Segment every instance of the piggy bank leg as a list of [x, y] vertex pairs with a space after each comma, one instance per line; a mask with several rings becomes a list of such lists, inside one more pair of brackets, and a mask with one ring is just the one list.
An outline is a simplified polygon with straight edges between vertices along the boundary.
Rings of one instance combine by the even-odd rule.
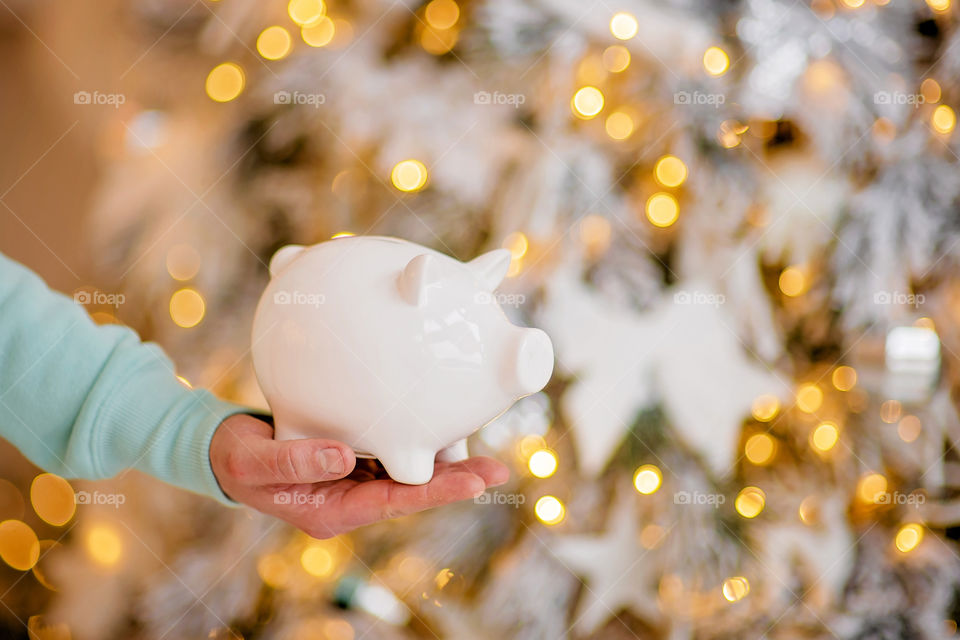
[[467, 459], [469, 456], [466, 439], [461, 439], [440, 451], [437, 456], [437, 461], [444, 462], [458, 462]]
[[433, 476], [436, 452], [426, 449], [404, 449], [382, 453], [378, 453], [377, 457], [391, 478], [400, 483], [414, 485], [420, 485], [429, 482]]

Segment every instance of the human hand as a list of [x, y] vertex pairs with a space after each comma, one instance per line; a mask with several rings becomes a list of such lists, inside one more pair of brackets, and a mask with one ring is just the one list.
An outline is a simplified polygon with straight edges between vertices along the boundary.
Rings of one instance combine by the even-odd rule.
[[223, 421], [215, 433], [210, 445], [210, 460], [215, 475], [222, 489], [231, 499], [288, 522], [315, 538], [328, 538], [377, 521], [401, 516], [481, 495], [487, 487], [503, 484], [509, 478], [509, 470], [501, 463], [488, 457], [477, 457], [454, 463], [436, 463], [433, 479], [425, 485], [404, 485], [391, 480], [374, 460], [361, 460], [359, 466], [351, 448], [343, 443], [322, 439], [275, 441], [271, 424], [248, 415], [236, 414]]

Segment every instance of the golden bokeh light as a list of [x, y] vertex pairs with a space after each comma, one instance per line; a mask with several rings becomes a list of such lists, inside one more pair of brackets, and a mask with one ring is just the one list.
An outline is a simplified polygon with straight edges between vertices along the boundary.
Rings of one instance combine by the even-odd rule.
[[813, 448], [820, 452], [826, 452], [832, 449], [836, 444], [839, 438], [839, 429], [834, 422], [825, 421], [816, 426], [810, 435], [810, 443]]
[[459, 38], [459, 30], [455, 29], [436, 29], [428, 26], [423, 28], [420, 34], [420, 43], [424, 50], [433, 55], [443, 55], [451, 51], [457, 43]]
[[535, 504], [534, 509], [535, 514], [538, 519], [545, 524], [550, 525], [554, 525], [559, 523], [564, 519], [565, 513], [565, 507], [559, 499], [549, 494], [538, 499]]
[[290, 577], [290, 569], [289, 565], [282, 555], [275, 553], [270, 553], [260, 558], [257, 563], [257, 572], [263, 582], [272, 588], [277, 589], [282, 588], [287, 585]]
[[534, 452], [530, 457], [528, 461], [528, 468], [531, 474], [539, 478], [547, 478], [551, 476], [556, 472], [558, 465], [558, 460], [556, 454], [552, 451], [548, 449], [541, 449]]
[[619, 140], [625, 140], [631, 136], [635, 127], [633, 120], [629, 114], [623, 111], [615, 111], [608, 116], [605, 122], [605, 131], [612, 139]]
[[662, 481], [662, 473], [656, 465], [648, 464], [640, 467], [636, 470], [633, 481], [635, 489], [641, 494], [648, 495], [655, 493], [660, 488]]
[[612, 231], [610, 223], [605, 217], [595, 214], [589, 214], [581, 219], [579, 226], [579, 231], [580, 237], [589, 255], [595, 257], [605, 252], [610, 246]]
[[302, 553], [300, 559], [301, 565], [306, 572], [314, 577], [325, 578], [331, 576], [334, 572], [336, 564], [334, 556], [326, 545], [320, 544], [315, 544], [307, 547]]
[[603, 64], [607, 71], [614, 73], [621, 73], [629, 67], [631, 60], [631, 56], [629, 50], [625, 47], [621, 45], [611, 45], [605, 49], [602, 55]]
[[331, 43], [335, 36], [335, 29], [334, 22], [329, 18], [324, 16], [315, 22], [301, 27], [301, 37], [306, 44], [312, 47], [318, 48], [323, 47]]
[[308, 25], [312, 25], [321, 19], [325, 14], [325, 6], [322, 0], [290, 0], [287, 6], [287, 12], [292, 21], [302, 27]]
[[739, 576], [726, 579], [723, 583], [722, 588], [722, 593], [725, 599], [730, 602], [736, 602], [742, 599], [748, 595], [750, 590], [749, 582], [746, 577]]
[[902, 405], [899, 401], [890, 399], [882, 403], [880, 409], [880, 417], [882, 421], [888, 424], [892, 424], [896, 422], [900, 419], [902, 412]]
[[74, 491], [69, 482], [60, 476], [48, 473], [44, 473], [35, 477], [30, 487], [30, 499], [35, 512], [43, 521], [55, 526], [61, 526], [65, 524], [74, 516], [76, 509], [76, 499]]
[[687, 176], [687, 168], [683, 161], [672, 155], [666, 155], [659, 159], [655, 165], [654, 174], [657, 181], [663, 186], [672, 188], [680, 186], [685, 180]]
[[645, 209], [647, 219], [655, 226], [662, 228], [668, 227], [675, 223], [679, 215], [679, 208], [678, 203], [675, 197], [668, 193], [662, 192], [656, 192], [647, 201]]
[[457, 3], [453, 0], [433, 0], [425, 7], [425, 18], [427, 23], [432, 27], [440, 30], [449, 29], [457, 23], [460, 15], [460, 9]]
[[907, 553], [915, 549], [922, 542], [924, 535], [924, 529], [920, 524], [914, 523], [909, 523], [902, 526], [898, 531], [895, 537], [895, 545], [898, 550], [903, 553]]
[[859, 499], [864, 502], [873, 504], [878, 503], [884, 500], [888, 485], [887, 480], [882, 474], [876, 473], [869, 473], [861, 477], [858, 483], [856, 492]]
[[189, 280], [196, 276], [201, 266], [201, 257], [199, 253], [193, 246], [186, 244], [177, 244], [168, 251], [166, 258], [166, 268], [171, 277], [176, 280], [183, 281]]
[[865, 0], [840, 0], [840, 3], [845, 6], [852, 9], [860, 8], [864, 4]]
[[38, 562], [40, 551], [40, 543], [33, 529], [23, 521], [10, 519], [0, 522], [0, 558], [12, 568], [18, 571], [29, 571]]
[[609, 25], [611, 34], [616, 38], [622, 40], [628, 40], [636, 36], [638, 29], [638, 22], [635, 16], [626, 12], [617, 12], [611, 19]]
[[280, 26], [270, 26], [263, 30], [257, 38], [256, 47], [259, 54], [264, 58], [268, 60], [278, 60], [287, 56], [292, 49], [293, 41], [289, 32], [284, 28]]
[[913, 415], [905, 415], [900, 421], [897, 429], [898, 435], [905, 443], [910, 443], [916, 440], [922, 432], [922, 424], [919, 418]]
[[604, 104], [604, 97], [602, 93], [598, 88], [591, 86], [585, 86], [576, 91], [571, 102], [572, 109], [577, 116], [583, 119], [589, 119], [594, 117], [602, 111]]
[[391, 172], [391, 181], [394, 187], [403, 192], [414, 192], [420, 190], [426, 185], [428, 177], [428, 172], [426, 166], [418, 160], [414, 159], [407, 159], [399, 162], [394, 166]]
[[772, 459], [776, 450], [776, 441], [769, 434], [763, 433], [758, 433], [749, 437], [745, 443], [744, 452], [747, 459], [753, 464], [760, 466], [768, 464]]
[[780, 411], [780, 401], [778, 397], [770, 394], [764, 394], [754, 399], [751, 408], [751, 413], [754, 419], [760, 422], [768, 422], [774, 419]]
[[236, 98], [243, 90], [245, 83], [245, 78], [242, 68], [233, 62], [225, 62], [213, 68], [209, 73], [206, 79], [205, 88], [207, 95], [216, 102], [228, 102]]
[[721, 47], [713, 46], [706, 50], [703, 56], [703, 66], [707, 73], [713, 76], [721, 76], [728, 70], [730, 61], [726, 52]]
[[935, 108], [931, 117], [931, 124], [938, 133], [944, 134], [948, 134], [954, 130], [956, 123], [956, 116], [954, 111], [950, 106], [940, 104]]
[[942, 90], [938, 82], [932, 78], [925, 78], [920, 85], [920, 93], [924, 100], [924, 102], [933, 104], [940, 101], [942, 94]]
[[745, 518], [752, 519], [759, 515], [762, 511], [765, 505], [765, 493], [757, 487], [749, 486], [741, 490], [737, 496], [734, 505], [737, 512]]
[[807, 496], [801, 503], [798, 509], [798, 517], [804, 524], [809, 526], [815, 524], [816, 524], [819, 512], [819, 506], [817, 500], [814, 496]]
[[174, 323], [183, 328], [190, 328], [199, 324], [205, 316], [205, 301], [199, 292], [192, 288], [187, 287], [176, 291], [171, 297], [169, 304], [169, 313]]
[[640, 542], [643, 547], [647, 549], [652, 549], [659, 545], [665, 535], [665, 530], [661, 526], [654, 524], [648, 524], [640, 531]]
[[789, 266], [781, 272], [778, 283], [780, 289], [783, 294], [789, 297], [796, 297], [806, 292], [808, 284], [806, 275], [803, 269], [797, 266]]
[[927, 5], [931, 8], [934, 12], [941, 13], [949, 11], [951, 4], [951, 0], [926, 0]]
[[121, 538], [112, 527], [105, 525], [94, 525], [87, 533], [85, 540], [85, 545], [87, 552], [94, 561], [101, 565], [109, 567], [118, 564], [123, 552], [123, 544]]
[[503, 241], [502, 246], [510, 251], [512, 259], [517, 260], [522, 259], [526, 254], [529, 248], [529, 242], [525, 234], [519, 231], [510, 233]]
[[821, 407], [823, 400], [823, 392], [817, 384], [811, 383], [806, 383], [799, 386], [796, 393], [796, 404], [797, 408], [806, 413], [814, 413]]
[[856, 370], [852, 367], [844, 365], [835, 368], [831, 377], [833, 385], [837, 390], [846, 392], [854, 388], [857, 382], [858, 376]]

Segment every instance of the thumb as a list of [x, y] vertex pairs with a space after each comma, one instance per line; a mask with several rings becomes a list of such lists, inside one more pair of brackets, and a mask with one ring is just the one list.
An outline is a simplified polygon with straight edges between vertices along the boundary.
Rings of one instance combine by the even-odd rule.
[[250, 442], [250, 465], [245, 475], [253, 484], [306, 484], [340, 479], [349, 474], [355, 466], [355, 455], [350, 447], [337, 441], [322, 439], [306, 439], [278, 441], [268, 437]]

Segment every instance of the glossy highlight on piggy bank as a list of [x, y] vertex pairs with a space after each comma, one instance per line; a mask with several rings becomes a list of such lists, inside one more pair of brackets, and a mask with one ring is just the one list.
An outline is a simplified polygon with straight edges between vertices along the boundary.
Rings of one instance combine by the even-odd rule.
[[512, 325], [492, 294], [506, 274], [511, 258], [509, 250], [494, 250], [465, 263], [415, 243], [389, 237], [361, 236], [342, 238], [308, 247], [292, 245], [281, 248], [270, 262], [271, 280], [260, 300], [254, 320], [252, 351], [257, 378], [274, 415], [277, 439], [329, 437], [351, 445], [359, 456], [377, 457], [394, 480], [409, 484], [427, 483], [433, 475], [434, 460], [455, 461], [467, 458], [466, 437], [507, 410], [517, 399], [543, 389], [552, 374], [554, 359], [551, 341], [544, 331]]

